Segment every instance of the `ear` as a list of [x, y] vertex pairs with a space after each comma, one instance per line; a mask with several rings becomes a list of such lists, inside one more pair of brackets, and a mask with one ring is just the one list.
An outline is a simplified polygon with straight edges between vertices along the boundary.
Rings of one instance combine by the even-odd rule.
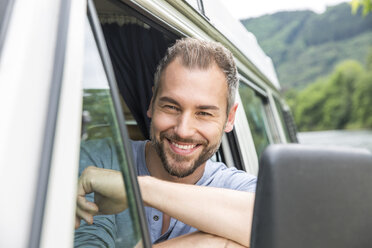
[[[146, 113], [149, 118], [152, 118], [152, 108], [154, 96], [153, 95], [150, 101], [150, 103], [148, 109]], [[154, 87], [152, 87], [152, 94], [154, 94]]]
[[227, 132], [228, 132], [232, 131], [235, 119], [235, 116], [238, 105], [238, 103], [235, 103], [231, 109], [228, 115], [227, 120], [224, 131]]

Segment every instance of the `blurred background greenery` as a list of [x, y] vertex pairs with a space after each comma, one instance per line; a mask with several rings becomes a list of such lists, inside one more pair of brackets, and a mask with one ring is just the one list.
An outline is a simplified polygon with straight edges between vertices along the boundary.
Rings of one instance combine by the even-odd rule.
[[273, 60], [284, 95], [293, 113], [299, 131], [310, 131], [340, 129], [372, 129], [372, 16], [371, 12], [372, 0], [353, 0], [351, 4], [345, 3], [329, 7], [323, 14], [317, 14], [311, 11], [292, 11], [280, 12], [255, 18], [240, 20], [246, 28], [256, 36], [259, 43], [263, 49]]

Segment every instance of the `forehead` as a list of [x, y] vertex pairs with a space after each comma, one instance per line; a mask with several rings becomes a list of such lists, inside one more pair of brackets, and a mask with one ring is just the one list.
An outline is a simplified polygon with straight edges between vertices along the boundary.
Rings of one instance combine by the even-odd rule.
[[158, 95], [165, 95], [171, 97], [198, 102], [198, 103], [205, 102], [225, 105], [227, 104], [227, 94], [228, 90], [226, 77], [222, 70], [218, 67], [216, 63], [212, 63], [209, 67], [204, 69], [196, 68], [189, 68], [183, 65], [180, 58], [177, 58], [169, 64], [165, 69], [162, 74], [158, 91]]

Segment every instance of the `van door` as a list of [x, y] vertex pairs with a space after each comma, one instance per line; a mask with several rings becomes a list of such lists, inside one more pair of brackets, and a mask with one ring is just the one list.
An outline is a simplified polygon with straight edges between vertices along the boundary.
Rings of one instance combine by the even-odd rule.
[[[82, 221], [81, 225], [75, 232], [75, 247], [85, 246], [88, 244], [109, 247], [150, 247], [147, 231], [147, 227], [132, 159], [132, 153], [118, 91], [113, 71], [97, 15], [92, 2], [88, 0], [88, 19], [86, 23], [86, 31], [85, 56], [83, 80], [83, 102], [79, 176], [86, 166], [94, 165], [98, 167], [122, 171], [126, 191], [128, 199], [128, 209], [117, 215], [108, 215], [94, 216], [94, 225], [88, 225]], [[87, 199], [93, 201], [93, 195], [88, 195]]]

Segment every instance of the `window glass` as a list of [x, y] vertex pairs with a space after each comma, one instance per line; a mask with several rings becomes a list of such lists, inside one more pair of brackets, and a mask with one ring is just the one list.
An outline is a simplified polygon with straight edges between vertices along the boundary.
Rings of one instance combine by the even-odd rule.
[[194, 9], [203, 14], [204, 14], [203, 4], [203, 0], [186, 0], [186, 2], [190, 4]]
[[296, 130], [296, 128], [292, 118], [289, 110], [287, 111], [284, 110], [279, 100], [275, 97], [274, 98], [274, 99], [276, 106], [284, 131], [287, 141], [288, 142], [292, 142], [297, 143]]
[[[127, 159], [124, 152], [123, 144], [118, 126], [118, 122], [116, 118], [109, 86], [99, 53], [88, 20], [86, 22], [85, 47], [85, 53], [83, 81], [83, 105], [81, 142], [79, 174], [88, 166], [93, 165], [102, 168], [118, 170], [122, 169], [127, 196], [128, 209], [117, 215], [106, 215], [94, 216], [94, 225], [88, 225], [82, 220], [81, 225], [75, 232], [75, 239], [74, 243], [75, 247], [142, 247], [141, 242], [141, 234], [137, 208], [135, 204], [132, 185], [130, 184]], [[88, 195], [86, 199], [93, 201], [94, 195]]]
[[254, 90], [245, 84], [240, 82], [239, 91], [243, 105], [252, 135], [256, 150], [257, 156], [260, 156], [262, 152], [270, 142], [267, 121], [264, 107], [264, 103], [262, 97], [256, 95]]
[[285, 135], [288, 142], [292, 141], [291, 140], [288, 130], [288, 128], [286, 124], [283, 110], [282, 106], [277, 98], [274, 97], [274, 101], [278, 112], [279, 114], [280, 120], [282, 124]]
[[190, 4], [194, 9], [199, 11], [198, 0], [186, 0], [186, 2]]
[[109, 1], [97, 1], [97, 12], [114, 72], [119, 92], [122, 98], [122, 103], [129, 135], [132, 140], [142, 140], [149, 139], [150, 118], [146, 115], [152, 94], [153, 79], [158, 63], [165, 54], [167, 48], [176, 41], [157, 27], [154, 27], [152, 21], [135, 12], [123, 4], [119, 6]]
[[2, 44], [4, 40], [7, 27], [11, 13], [12, 10], [13, 0], [0, 0], [0, 51], [1, 53], [2, 45], [4, 44]]
[[4, 19], [6, 15], [7, 11], [9, 11], [8, 6], [10, 6], [11, 1], [9, 0], [4, 0], [0, 1], [0, 32], [3, 25]]

